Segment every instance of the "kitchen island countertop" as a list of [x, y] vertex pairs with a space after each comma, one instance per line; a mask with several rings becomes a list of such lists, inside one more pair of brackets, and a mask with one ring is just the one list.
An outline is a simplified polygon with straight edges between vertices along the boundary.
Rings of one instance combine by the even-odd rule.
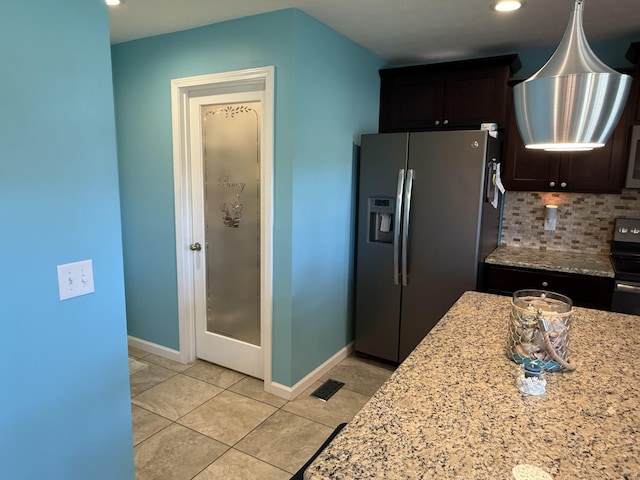
[[523, 247], [518, 247], [502, 245], [498, 247], [486, 257], [485, 263], [500, 265], [579, 274], [614, 278], [614, 271], [608, 255], [588, 254], [579, 252], [543, 251], [538, 249]]
[[476, 292], [466, 292], [370, 400], [305, 472], [305, 480], [420, 479], [512, 479], [514, 466], [526, 464], [541, 469], [557, 480], [597, 478], [640, 479], [640, 317], [574, 307], [568, 360], [578, 368], [570, 373], [546, 373], [546, 393], [540, 397], [521, 394], [514, 385], [518, 366], [507, 358], [505, 353], [510, 305], [510, 298]]

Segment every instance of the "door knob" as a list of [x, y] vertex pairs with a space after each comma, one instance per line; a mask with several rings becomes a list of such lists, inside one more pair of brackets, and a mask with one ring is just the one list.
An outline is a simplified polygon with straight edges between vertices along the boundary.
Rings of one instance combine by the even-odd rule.
[[200, 251], [201, 249], [202, 248], [200, 243], [197, 242], [190, 245], [190, 250], [195, 251]]

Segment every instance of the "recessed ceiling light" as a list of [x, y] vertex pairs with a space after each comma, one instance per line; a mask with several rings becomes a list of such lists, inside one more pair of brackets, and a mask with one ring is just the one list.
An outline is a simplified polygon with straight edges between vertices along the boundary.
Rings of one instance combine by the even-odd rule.
[[495, 4], [494, 9], [500, 12], [509, 12], [514, 11], [518, 9], [522, 6], [522, 2], [519, 0], [500, 0]]
[[119, 0], [105, 0], [105, 3], [109, 6], [113, 6], [120, 5], [121, 1]]

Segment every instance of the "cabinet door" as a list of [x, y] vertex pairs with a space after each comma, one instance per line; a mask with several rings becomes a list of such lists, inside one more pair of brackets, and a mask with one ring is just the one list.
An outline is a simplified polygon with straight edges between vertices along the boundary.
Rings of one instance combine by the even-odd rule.
[[556, 153], [552, 154], [535, 150], [526, 149], [520, 140], [517, 145], [513, 145], [513, 150], [507, 147], [507, 157], [504, 162], [503, 169], [503, 180], [507, 189], [518, 191], [552, 191], [559, 190], [559, 175], [562, 155]]
[[543, 191], [551, 189], [557, 184], [559, 174], [561, 154], [556, 153], [552, 154], [541, 151], [526, 149], [519, 134], [515, 117], [512, 88], [509, 88], [508, 110], [509, 114], [508, 121], [506, 125], [506, 137], [504, 154], [502, 162], [502, 179], [505, 186], [508, 190], [521, 191]]
[[640, 123], [640, 64], [636, 67], [636, 71], [633, 77], [633, 81], [629, 98], [632, 103], [633, 107], [632, 117], [633, 123]]
[[620, 193], [624, 183], [624, 176], [626, 169], [625, 146], [628, 136], [628, 126], [624, 115], [615, 131], [604, 147], [585, 152], [551, 152], [525, 149], [518, 130], [512, 100], [509, 100], [509, 121], [507, 125], [507, 136], [503, 166], [503, 180], [507, 189], [518, 191], [554, 191], [600, 193]]
[[513, 110], [511, 109], [509, 122], [507, 128], [507, 135], [502, 168], [502, 178], [505, 186], [508, 190], [521, 191], [541, 191], [554, 190], [559, 183], [560, 163], [563, 155], [559, 153], [527, 149], [525, 148], [518, 131]]
[[635, 100], [635, 112], [634, 123], [640, 123], [640, 86], [639, 88], [640, 82], [640, 72], [635, 76], [633, 81], [635, 85], [633, 88], [633, 97], [631, 98]]
[[574, 305], [606, 310], [610, 310], [614, 282], [613, 278], [592, 276], [577, 274], [528, 269], [490, 264], [485, 264], [485, 292], [510, 295], [515, 291], [522, 289], [541, 289], [560, 293], [572, 299]]
[[380, 133], [415, 131], [433, 128], [440, 128], [441, 120], [443, 115], [442, 108], [442, 98], [444, 90], [444, 82], [442, 73], [434, 72], [411, 76], [382, 78], [381, 89], [380, 120], [379, 129]]
[[620, 137], [626, 137], [621, 129], [612, 136], [604, 147], [585, 152], [574, 152], [564, 156], [560, 168], [560, 182], [561, 190], [576, 192], [609, 193], [620, 193], [624, 183], [625, 166], [624, 149]]
[[444, 91], [443, 126], [458, 127], [474, 126], [478, 129], [481, 123], [490, 122], [504, 125], [506, 118], [507, 84], [509, 71], [508, 67], [501, 68], [490, 68], [451, 72], [446, 76]]
[[380, 133], [447, 129], [479, 129], [481, 123], [492, 122], [504, 125], [506, 116], [507, 83], [512, 66], [518, 68], [517, 54], [471, 60], [385, 69], [380, 70], [381, 86], [379, 128]]

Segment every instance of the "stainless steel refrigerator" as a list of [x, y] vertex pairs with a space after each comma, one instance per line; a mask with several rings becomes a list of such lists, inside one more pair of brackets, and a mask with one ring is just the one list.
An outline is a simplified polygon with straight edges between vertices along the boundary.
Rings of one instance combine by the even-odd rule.
[[[483, 260], [498, 244], [501, 198], [495, 187], [496, 168], [499, 162], [500, 142], [482, 130], [373, 134], [362, 136], [359, 179], [357, 261], [356, 270], [355, 351], [400, 363], [433, 327], [465, 290], [478, 290]], [[471, 311], [468, 321], [474, 321]]]

